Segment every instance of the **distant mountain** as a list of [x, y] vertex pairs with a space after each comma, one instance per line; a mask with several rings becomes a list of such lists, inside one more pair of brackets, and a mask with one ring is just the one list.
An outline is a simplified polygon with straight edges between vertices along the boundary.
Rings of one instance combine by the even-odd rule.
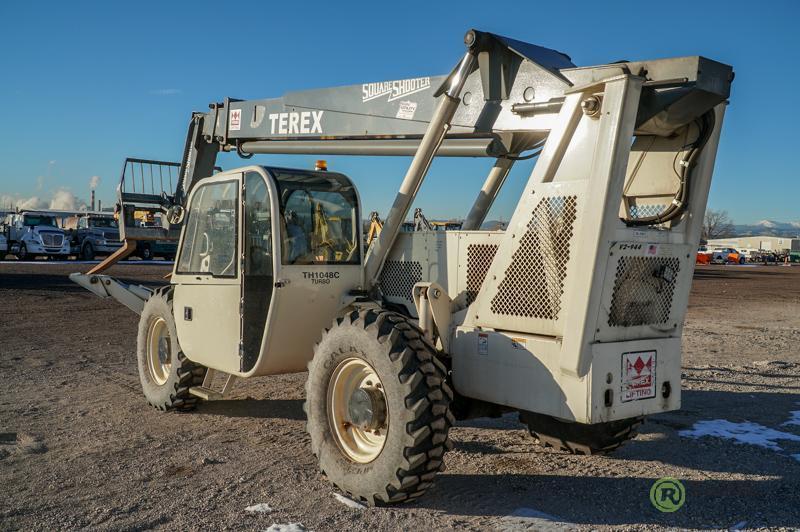
[[790, 222], [781, 222], [773, 220], [762, 220], [754, 224], [749, 224], [733, 225], [737, 236], [761, 236], [797, 237], [800, 236], [800, 221]]

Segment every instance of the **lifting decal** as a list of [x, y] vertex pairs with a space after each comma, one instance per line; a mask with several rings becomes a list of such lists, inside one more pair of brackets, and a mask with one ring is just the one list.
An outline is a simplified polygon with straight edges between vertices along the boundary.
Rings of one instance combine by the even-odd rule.
[[425, 90], [431, 87], [430, 77], [408, 79], [369, 83], [362, 84], [362, 103], [370, 101], [384, 96], [388, 96], [387, 102], [391, 102], [412, 94]]
[[241, 109], [230, 109], [229, 114], [229, 131], [241, 131]]
[[655, 368], [656, 370], [656, 351], [648, 351], [646, 352], [631, 352], [622, 354], [621, 382], [622, 386], [621, 395], [621, 401], [626, 402], [655, 397], [656, 393]]

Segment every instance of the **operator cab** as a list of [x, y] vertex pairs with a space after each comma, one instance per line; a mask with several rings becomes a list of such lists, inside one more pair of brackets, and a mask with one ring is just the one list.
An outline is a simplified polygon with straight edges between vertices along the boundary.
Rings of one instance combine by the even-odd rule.
[[189, 359], [209, 367], [242, 376], [302, 371], [312, 356], [316, 335], [328, 325], [329, 316], [338, 309], [343, 295], [362, 285], [362, 248], [359, 198], [354, 185], [345, 175], [333, 172], [252, 166], [216, 174], [197, 183], [190, 195], [172, 282], [176, 285], [174, 302], [179, 342]]

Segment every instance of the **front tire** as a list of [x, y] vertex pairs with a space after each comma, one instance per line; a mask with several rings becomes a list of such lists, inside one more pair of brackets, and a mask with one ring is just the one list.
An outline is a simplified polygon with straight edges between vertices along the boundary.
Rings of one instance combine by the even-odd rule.
[[81, 259], [85, 261], [89, 261], [94, 260], [95, 256], [95, 252], [93, 246], [90, 242], [86, 242], [83, 246], [81, 250]]
[[35, 256], [29, 254], [26, 247], [25, 243], [21, 243], [19, 247], [19, 251], [18, 252], [17, 257], [20, 261], [31, 260], [35, 260]]
[[404, 316], [380, 308], [353, 312], [334, 321], [331, 329], [325, 332], [310, 363], [306, 391], [307, 430], [321, 470], [334, 485], [354, 498], [375, 505], [412, 501], [422, 495], [432, 484], [437, 473], [442, 469], [444, 453], [451, 448], [447, 434], [454, 421], [449, 407], [453, 394], [446, 382], [446, 368], [438, 359], [434, 347], [424, 339], [422, 332]]
[[151, 247], [149, 244], [144, 244], [141, 250], [140, 255], [143, 261], [144, 260], [151, 260], [153, 259], [153, 255]]
[[140, 380], [145, 397], [151, 405], [161, 410], [192, 410], [200, 400], [189, 393], [189, 387], [201, 385], [207, 369], [188, 360], [181, 350], [177, 340], [177, 333], [172, 308], [172, 288], [168, 287], [156, 291], [145, 304], [140, 318], [137, 342], [137, 357]]

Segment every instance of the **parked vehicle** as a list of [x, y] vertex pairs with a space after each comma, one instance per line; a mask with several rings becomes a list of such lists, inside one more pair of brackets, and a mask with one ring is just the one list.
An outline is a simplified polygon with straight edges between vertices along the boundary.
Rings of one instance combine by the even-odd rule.
[[67, 227], [71, 248], [71, 253], [78, 256], [83, 260], [93, 260], [96, 255], [107, 255], [116, 251], [122, 244], [119, 233], [117, 221], [111, 213], [86, 213], [68, 221]]
[[734, 248], [721, 248], [713, 251], [711, 262], [713, 264], [744, 264], [746, 260], [744, 255]]
[[152, 241], [138, 241], [136, 254], [144, 260], [151, 260], [161, 256], [166, 260], [174, 260], [177, 250], [177, 242], [173, 241], [167, 241], [156, 240]]
[[[151, 260], [161, 256], [166, 260], [174, 260], [177, 252], [177, 241], [169, 240], [146, 240], [142, 241], [138, 241], [135, 254], [144, 260]], [[161, 227], [157, 222], [142, 222], [141, 227]]]
[[700, 265], [707, 265], [711, 263], [713, 252], [709, 251], [706, 245], [700, 245], [696, 253], [696, 259], [695, 264]]
[[7, 238], [4, 234], [0, 234], [0, 260], [4, 260], [7, 254], [8, 250]]
[[58, 225], [56, 216], [52, 213], [45, 211], [21, 211], [7, 216], [4, 226], [4, 233], [7, 240], [8, 252], [15, 255], [21, 260], [29, 260], [34, 259], [38, 256], [53, 256], [63, 259], [68, 258], [71, 250], [69, 241], [64, 232]]

